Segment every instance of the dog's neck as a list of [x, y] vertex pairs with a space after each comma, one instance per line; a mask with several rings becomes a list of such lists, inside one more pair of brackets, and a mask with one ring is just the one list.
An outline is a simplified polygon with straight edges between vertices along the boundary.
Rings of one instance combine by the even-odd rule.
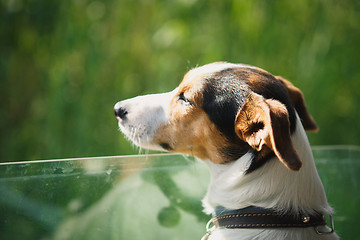
[[244, 174], [251, 162], [252, 157], [249, 152], [237, 160], [226, 164], [217, 164], [207, 161], [210, 171], [211, 179], [207, 193], [203, 201], [206, 213], [213, 213], [216, 207], [221, 206], [230, 209], [238, 209], [253, 206], [276, 209], [281, 212], [291, 212], [295, 214], [310, 214], [315, 211], [326, 214], [330, 213], [331, 209], [328, 205], [323, 186], [316, 170], [310, 146], [305, 132], [299, 119], [297, 119], [297, 126], [295, 131], [292, 136], [292, 141], [303, 164], [302, 168], [297, 172], [289, 170], [277, 159], [272, 159], [260, 168], [248, 174]]

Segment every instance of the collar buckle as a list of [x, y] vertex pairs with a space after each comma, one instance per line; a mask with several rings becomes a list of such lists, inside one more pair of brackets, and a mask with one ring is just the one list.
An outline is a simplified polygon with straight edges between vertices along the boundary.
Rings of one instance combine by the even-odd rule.
[[[326, 232], [324, 232], [318, 229], [322, 226], [318, 226], [314, 227], [316, 233], [320, 235], [326, 235], [334, 233], [335, 229], [333, 217], [332, 215], [329, 215], [330, 220], [330, 224], [331, 224], [329, 228], [330, 228], [330, 231]], [[328, 227], [326, 224], [325, 227]], [[326, 223], [326, 220], [325, 221]]]

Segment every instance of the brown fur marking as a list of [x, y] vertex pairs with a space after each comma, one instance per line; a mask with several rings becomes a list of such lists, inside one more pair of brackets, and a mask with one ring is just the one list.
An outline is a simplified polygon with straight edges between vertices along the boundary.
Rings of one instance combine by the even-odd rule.
[[[224, 163], [228, 159], [224, 159], [219, 150], [219, 146], [223, 146], [227, 145], [227, 140], [210, 120], [205, 112], [200, 108], [202, 100], [201, 92], [195, 90], [201, 89], [201, 77], [193, 78], [190, 80], [185, 77], [179, 87], [178, 94], [171, 100], [170, 107], [170, 118], [169, 122], [161, 126], [157, 131], [154, 138], [154, 142], [162, 143], [163, 142], [167, 143], [171, 147], [171, 151], [193, 155], [201, 159], [209, 159], [215, 163]], [[177, 99], [180, 93], [184, 93], [185, 96], [195, 103], [193, 106], [185, 105]]]
[[307, 131], [311, 131], [316, 132], [318, 131], [318, 127], [317, 125], [308, 111], [306, 107], [305, 101], [302, 92], [289, 81], [280, 76], [276, 76], [276, 78], [282, 82], [285, 86], [287, 89], [290, 96], [292, 102], [297, 112], [298, 113], [304, 128]]
[[246, 102], [238, 114], [236, 120], [236, 132], [238, 136], [248, 143], [252, 147], [258, 151], [262, 151], [269, 152], [270, 148], [283, 164], [290, 169], [296, 171], [300, 169], [302, 164], [291, 141], [290, 135], [288, 115], [286, 108], [283, 104], [276, 100], [270, 99], [264, 99], [262, 96], [255, 93], [251, 93]]

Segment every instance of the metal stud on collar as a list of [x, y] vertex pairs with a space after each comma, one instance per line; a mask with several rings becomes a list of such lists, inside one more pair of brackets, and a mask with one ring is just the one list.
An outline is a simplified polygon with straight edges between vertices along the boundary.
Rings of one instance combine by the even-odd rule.
[[303, 223], [306, 223], [310, 221], [310, 217], [308, 216], [303, 216], [302, 219]]

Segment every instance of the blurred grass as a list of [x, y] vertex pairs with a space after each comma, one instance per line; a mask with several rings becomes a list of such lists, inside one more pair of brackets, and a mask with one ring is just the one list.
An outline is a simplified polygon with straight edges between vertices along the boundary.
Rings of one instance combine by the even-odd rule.
[[186, 0], [169, 1], [151, 0], [92, 1], [82, 0], [64, 1], [42, 0], [1, 0], [0, 6], [0, 92], [2, 99], [0, 103], [0, 162], [23, 160], [105, 155], [131, 154], [136, 152], [117, 130], [117, 125], [113, 115], [113, 105], [119, 100], [147, 93], [169, 91], [176, 87], [185, 72], [193, 67], [215, 61], [241, 62], [261, 67], [277, 75], [281, 75], [290, 80], [304, 92], [308, 107], [320, 127], [320, 132], [309, 136], [311, 143], [316, 145], [333, 144], [360, 144], [360, 111], [357, 105], [360, 100], [360, 44], [359, 1], [353, 0], [336, 1], [284, 0], [253, 1], [245, 0], [224, 1]]

